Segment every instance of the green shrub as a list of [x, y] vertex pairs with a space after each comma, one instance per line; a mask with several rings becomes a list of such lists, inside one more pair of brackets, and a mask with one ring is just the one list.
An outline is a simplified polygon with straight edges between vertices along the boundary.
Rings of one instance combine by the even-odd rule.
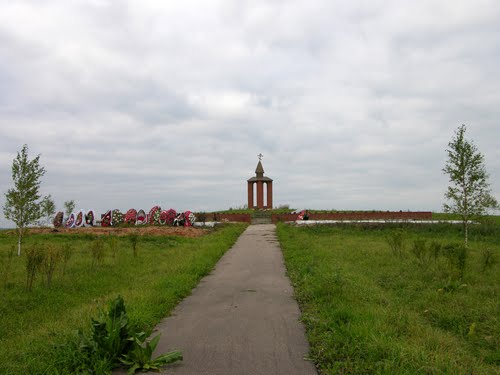
[[481, 258], [482, 270], [483, 272], [488, 268], [492, 267], [496, 262], [496, 260], [494, 256], [494, 252], [490, 249], [484, 249], [481, 254]]
[[425, 265], [429, 259], [429, 249], [427, 246], [426, 240], [424, 239], [417, 239], [413, 241], [413, 245], [411, 249], [412, 253], [414, 254], [417, 259], [418, 263], [421, 265]]
[[7, 254], [7, 258], [3, 267], [2, 277], [3, 281], [3, 285], [5, 289], [6, 288], [8, 283], [9, 276], [11, 271], [12, 261], [16, 250], [14, 245], [12, 245], [9, 250]]
[[394, 255], [396, 255], [400, 257], [402, 257], [404, 251], [405, 245], [405, 240], [406, 234], [404, 230], [399, 228], [392, 230], [389, 235], [387, 235], [386, 239]]
[[45, 256], [43, 245], [35, 243], [26, 249], [26, 260], [27, 282], [26, 287], [28, 291], [32, 290], [33, 283], [36, 276], [37, 271], [39, 271], [42, 266], [44, 262]]
[[467, 260], [468, 251], [466, 246], [462, 244], [448, 244], [443, 247], [443, 255], [447, 258], [449, 263], [451, 267], [456, 269], [458, 272], [459, 279], [463, 279]]
[[47, 282], [47, 286], [50, 287], [51, 285], [53, 275], [56, 268], [61, 259], [61, 252], [60, 248], [59, 248], [54, 245], [45, 245], [45, 254], [43, 263], [42, 268], [45, 273]]
[[137, 257], [138, 244], [139, 240], [139, 235], [136, 233], [131, 233], [129, 236], [129, 240], [132, 246], [133, 252], [133, 256], [136, 257]]

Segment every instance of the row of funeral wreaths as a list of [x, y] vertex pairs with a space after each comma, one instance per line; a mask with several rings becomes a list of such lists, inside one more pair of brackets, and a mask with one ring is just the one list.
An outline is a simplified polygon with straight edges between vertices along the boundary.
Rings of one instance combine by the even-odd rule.
[[95, 211], [93, 210], [86, 211], [82, 210], [76, 213], [71, 213], [68, 218], [64, 218], [64, 212], [58, 212], [53, 220], [54, 227], [76, 228], [86, 226], [100, 226], [104, 227], [115, 226], [122, 224], [135, 225], [143, 225], [147, 224], [154, 225], [187, 226], [192, 226], [196, 220], [195, 214], [190, 211], [178, 213], [173, 209], [166, 210], [162, 210], [160, 206], [154, 206], [147, 215], [141, 208], [140, 210], [130, 209], [124, 214], [117, 209], [113, 210], [109, 210], [101, 216], [100, 220], [97, 219]]

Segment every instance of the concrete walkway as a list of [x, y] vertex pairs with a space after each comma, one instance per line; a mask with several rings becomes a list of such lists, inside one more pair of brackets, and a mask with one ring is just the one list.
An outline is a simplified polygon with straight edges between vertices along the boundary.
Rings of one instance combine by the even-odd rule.
[[172, 316], [163, 320], [156, 329], [162, 334], [157, 350], [157, 355], [177, 348], [183, 351], [184, 361], [168, 366], [162, 374], [217, 375], [243, 375], [247, 374], [264, 375], [276, 374], [291, 375], [317, 374], [314, 365], [303, 358], [308, 352], [308, 346], [302, 325], [299, 321], [299, 308], [293, 297], [293, 290], [285, 272], [281, 250], [275, 235], [275, 225], [250, 225], [234, 245], [221, 259], [212, 273], [203, 279], [193, 293], [178, 305]]

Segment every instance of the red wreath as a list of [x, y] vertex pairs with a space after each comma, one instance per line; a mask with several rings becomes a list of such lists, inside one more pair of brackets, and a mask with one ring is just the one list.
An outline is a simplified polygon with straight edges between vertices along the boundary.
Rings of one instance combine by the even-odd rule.
[[75, 223], [75, 214], [73, 213], [71, 213], [65, 224], [65, 227], [70, 228], [74, 227]]
[[160, 218], [159, 221], [160, 225], [166, 225], [167, 222], [168, 212], [167, 210], [162, 210], [160, 214]]
[[94, 224], [94, 212], [95, 211], [91, 210], [85, 215], [85, 224], [89, 226], [93, 226]]
[[155, 215], [156, 211], [161, 210], [160, 206], [153, 206], [149, 212], [148, 217], [148, 223], [151, 225], [155, 224], [154, 223], [154, 213]]
[[127, 224], [135, 225], [137, 218], [137, 211], [134, 209], [129, 209], [126, 213], [124, 217], [124, 222]]
[[101, 226], [103, 227], [107, 227], [111, 225], [112, 217], [112, 212], [113, 211], [109, 210], [103, 215], [101, 215]]
[[144, 210], [140, 209], [137, 214], [136, 221], [136, 225], [139, 225], [146, 224], [147, 220], [147, 218], [146, 214]]
[[76, 227], [80, 227], [83, 223], [83, 213], [80, 211], [77, 215], [76, 219], [75, 224]]
[[166, 225], [172, 225], [177, 214], [175, 210], [173, 209], [169, 209], [166, 213], [166, 217], [165, 222], [166, 220]]
[[191, 217], [191, 211], [186, 211], [184, 214], [185, 222], [184, 220], [184, 225], [185, 227], [189, 227], [192, 226], [191, 220], [190, 215]]

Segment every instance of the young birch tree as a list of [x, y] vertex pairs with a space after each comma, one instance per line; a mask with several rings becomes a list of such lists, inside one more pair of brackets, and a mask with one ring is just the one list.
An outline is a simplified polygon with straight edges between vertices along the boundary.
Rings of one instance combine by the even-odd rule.
[[49, 226], [52, 220], [55, 213], [56, 208], [55, 203], [52, 199], [51, 195], [48, 195], [43, 198], [40, 204], [41, 204], [41, 208], [42, 214], [46, 219], [46, 221], [45, 225]]
[[39, 201], [40, 197], [39, 191], [41, 182], [40, 179], [45, 173], [45, 169], [41, 167], [39, 162], [40, 154], [31, 161], [28, 157], [28, 146], [24, 145], [21, 151], [13, 161], [12, 168], [12, 177], [14, 184], [14, 188], [9, 189], [5, 194], [6, 200], [3, 210], [5, 217], [15, 223], [18, 236], [18, 256], [21, 256], [21, 244], [27, 228], [31, 224], [36, 223], [42, 216], [41, 206]]
[[446, 191], [445, 196], [449, 203], [444, 203], [444, 211], [450, 213], [458, 214], [461, 218], [463, 224], [464, 234], [464, 243], [467, 247], [468, 237], [469, 221], [474, 218], [484, 215], [489, 208], [498, 208], [498, 204], [495, 198], [491, 194], [488, 181], [488, 175], [485, 169], [484, 161], [484, 157], [473, 143], [465, 139], [466, 125], [461, 125], [457, 130], [454, 137], [449, 143], [446, 152], [449, 157], [442, 171], [449, 176], [449, 180], [451, 184]]

